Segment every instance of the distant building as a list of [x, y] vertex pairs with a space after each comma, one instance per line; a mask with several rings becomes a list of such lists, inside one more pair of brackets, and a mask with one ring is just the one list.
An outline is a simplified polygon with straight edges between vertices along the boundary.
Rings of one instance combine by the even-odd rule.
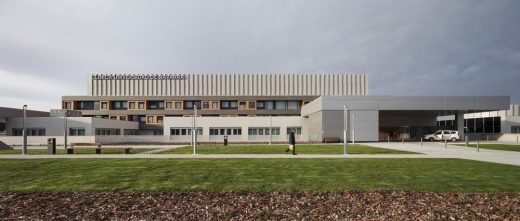
[[[84, 119], [89, 117], [113, 120], [104, 129], [120, 130], [116, 133], [96, 133], [96, 120], [75, 128], [85, 130], [85, 136], [90, 133], [97, 141], [116, 142], [190, 142], [192, 138], [193, 116], [197, 108], [197, 135], [200, 142], [221, 142], [226, 135], [231, 142], [287, 142], [288, 131], [294, 129], [298, 142], [322, 142], [328, 140], [343, 140], [343, 130], [344, 120], [343, 107], [347, 106], [349, 110], [347, 126], [349, 140], [372, 141], [391, 139], [418, 140], [422, 135], [441, 129], [449, 129], [458, 130], [463, 137], [466, 127], [465, 114], [478, 112], [503, 110], [509, 108], [509, 96], [369, 96], [368, 77], [363, 74], [203, 74], [180, 75], [90, 75], [88, 83], [88, 95], [62, 96], [62, 109], [81, 111]], [[11, 128], [19, 128], [19, 121], [13, 119]], [[121, 126], [120, 121], [134, 124]]]

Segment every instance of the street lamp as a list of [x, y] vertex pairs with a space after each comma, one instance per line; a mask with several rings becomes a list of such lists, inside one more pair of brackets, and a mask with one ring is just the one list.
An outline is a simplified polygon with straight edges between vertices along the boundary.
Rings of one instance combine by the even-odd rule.
[[23, 105], [23, 138], [23, 145], [22, 154], [24, 155], [28, 154], [27, 145], [27, 131], [26, 127], [27, 115], [26, 116], [27, 105]]
[[347, 125], [348, 119], [348, 110], [347, 106], [344, 106], [344, 155], [348, 154], [347, 153], [347, 148], [348, 150], [347, 144], [348, 146], [347, 141], [347, 127], [348, 123]]
[[197, 105], [194, 105], [193, 125], [192, 131], [193, 149], [193, 154], [196, 155], [197, 153], [197, 127], [196, 123], [197, 109]]
[[273, 144], [272, 143], [272, 114], [270, 114], [270, 120], [269, 135], [269, 145]]
[[67, 150], [68, 148], [67, 142], [68, 134], [67, 116], [68, 111], [66, 108], [64, 111], [64, 149]]

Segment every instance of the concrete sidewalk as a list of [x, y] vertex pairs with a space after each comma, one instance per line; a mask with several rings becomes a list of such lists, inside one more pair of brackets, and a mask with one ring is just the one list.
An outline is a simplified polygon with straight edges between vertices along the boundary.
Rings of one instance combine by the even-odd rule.
[[141, 158], [146, 159], [169, 158], [209, 158], [213, 159], [220, 158], [382, 158], [456, 158], [520, 166], [520, 152], [482, 149], [478, 153], [476, 148], [462, 147], [449, 144], [445, 150], [444, 143], [434, 142], [424, 142], [422, 147], [419, 142], [405, 142], [404, 144], [400, 142], [373, 142], [371, 143], [362, 143], [365, 145], [384, 148], [421, 153], [422, 154], [350, 154], [346, 155], [336, 154], [303, 154], [297, 155], [273, 154], [200, 154], [196, 155], [190, 154], [107, 154], [96, 155], [94, 154], [62, 155], [0, 155], [0, 159], [51, 159], [102, 158], [106, 159], [115, 158]]
[[390, 149], [422, 153], [433, 158], [456, 158], [488, 162], [520, 166], [520, 152], [510, 151], [493, 150], [480, 148], [478, 153], [476, 148], [457, 146], [448, 143], [447, 148], [443, 142], [424, 142], [422, 146], [421, 146], [420, 142], [405, 142], [404, 144], [400, 142], [374, 142], [372, 143], [362, 143], [366, 145]]

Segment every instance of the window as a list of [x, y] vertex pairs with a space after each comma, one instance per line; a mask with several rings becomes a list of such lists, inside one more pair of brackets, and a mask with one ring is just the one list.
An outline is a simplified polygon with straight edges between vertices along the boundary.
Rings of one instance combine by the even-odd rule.
[[274, 102], [272, 101], [265, 101], [265, 109], [274, 109]]
[[166, 109], [173, 109], [173, 102], [169, 101], [171, 102], [166, 102]]
[[[170, 128], [170, 132], [171, 136], [190, 136], [192, 133], [192, 128]], [[199, 135], [203, 135], [203, 129], [201, 128], [197, 128], [196, 130], [196, 134]]]
[[287, 130], [287, 135], [289, 135], [292, 129], [293, 130], [294, 128], [295, 134], [296, 135], [301, 135], [302, 133], [302, 128], [300, 127], [288, 127]]
[[141, 123], [146, 123], [146, 117], [144, 116], [138, 116], [140, 124]]
[[134, 102], [129, 102], [129, 109], [136, 109], [136, 103]]
[[248, 108], [251, 109], [255, 109], [256, 107], [256, 102], [252, 101], [249, 101], [248, 106], [249, 104]]
[[64, 106], [63, 104], [64, 109], [71, 110], [72, 108], [72, 102], [64, 102]]
[[221, 109], [237, 109], [238, 101], [221, 101]]
[[126, 121], [127, 119], [127, 117], [125, 116], [119, 116], [119, 120]]
[[126, 110], [127, 108], [127, 106], [128, 102], [126, 101], [112, 101], [111, 104], [111, 109], [118, 110]]
[[155, 123], [154, 120], [154, 116], [147, 116], [147, 123], [151, 124], [154, 123]]
[[163, 110], [164, 108], [164, 101], [150, 101], [146, 102], [147, 104], [147, 109], [154, 110]]
[[239, 101], [239, 108], [242, 109], [246, 109], [247, 106], [245, 101], [241, 101], [240, 103]]
[[117, 120], [117, 116], [110, 116], [109, 119], [113, 120]]
[[138, 109], [145, 109], [145, 102], [138, 102]]
[[520, 126], [511, 126], [511, 133], [518, 134], [520, 133]]
[[97, 101], [79, 101], [78, 104], [77, 109], [80, 110], [99, 110], [99, 102]]
[[219, 109], [219, 104], [218, 106], [219, 102], [217, 101], [213, 101], [211, 107], [211, 109]]
[[258, 101], [257, 104], [257, 109], [264, 109], [265, 108], [264, 104], [265, 105], [264, 101]]
[[175, 109], [179, 110], [183, 110], [182, 109], [183, 102], [177, 101], [179, 102], [175, 102]]
[[69, 135], [72, 136], [85, 136], [85, 129], [83, 128], [69, 128]]
[[280, 109], [284, 110], [282, 109], [287, 109], [286, 105], [286, 101], [276, 101], [275, 105], [275, 109]]
[[203, 102], [202, 103], [202, 108], [205, 109], [209, 109], [210, 107], [209, 103], [211, 103], [209, 101], [205, 101]]
[[198, 108], [196, 109], [201, 109], [201, 101], [184, 101], [184, 109], [187, 110], [193, 110], [195, 105]]
[[104, 101], [102, 101], [101, 103], [100, 101], [101, 107], [100, 109], [103, 110], [108, 110], [109, 109], [108, 106], [108, 102]]
[[[26, 129], [27, 133], [27, 136], [45, 136], [45, 129], [43, 128], [28, 128]], [[21, 128], [13, 128], [12, 135], [15, 136], [23, 136], [23, 129]]]
[[157, 123], [162, 124], [163, 122], [163, 118], [165, 117], [161, 116], [157, 116]]
[[280, 128], [274, 128], [274, 127], [270, 129], [271, 128], [267, 128], [263, 127], [261, 128], [248, 128], [248, 135], [263, 135], [261, 136], [270, 135], [280, 135]]
[[299, 105], [300, 102], [298, 101], [288, 101], [287, 104], [287, 109], [292, 110], [298, 110], [300, 108]]

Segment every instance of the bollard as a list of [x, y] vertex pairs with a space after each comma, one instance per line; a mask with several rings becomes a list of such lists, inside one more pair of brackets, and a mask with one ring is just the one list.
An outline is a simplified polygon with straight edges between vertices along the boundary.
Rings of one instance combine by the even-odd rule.
[[519, 136], [517, 136], [517, 144], [519, 141]]
[[421, 146], [423, 146], [423, 138], [421, 136]]
[[477, 152], [479, 152], [479, 140], [477, 140]]
[[445, 139], [445, 149], [447, 149], [447, 139]]
[[465, 147], [468, 147], [469, 141], [469, 137], [467, 136], [465, 136]]
[[388, 136], [388, 143], [390, 143], [390, 136]]

